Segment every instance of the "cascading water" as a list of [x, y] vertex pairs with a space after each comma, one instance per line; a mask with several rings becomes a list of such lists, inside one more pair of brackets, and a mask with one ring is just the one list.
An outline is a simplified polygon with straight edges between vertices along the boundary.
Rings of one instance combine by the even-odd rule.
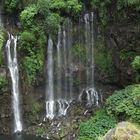
[[53, 78], [53, 42], [51, 38], [49, 38], [48, 43], [48, 52], [47, 67], [47, 82], [46, 97], [46, 118], [48, 118], [53, 119], [53, 118], [55, 115], [55, 110], [54, 106], [55, 108], [54, 103], [55, 105], [54, 98], [54, 91], [53, 87], [54, 89]]
[[82, 91], [79, 97], [79, 99], [82, 103], [83, 100], [85, 100], [84, 98], [86, 97], [86, 104], [88, 106], [96, 105], [97, 107], [99, 104], [99, 100], [100, 96], [94, 87], [94, 14], [93, 12], [90, 14], [86, 13], [84, 17], [85, 29], [85, 39], [86, 55], [86, 67], [87, 87], [83, 90]]
[[89, 70], [90, 64], [90, 31], [91, 33], [90, 28], [90, 19], [89, 14], [85, 14], [84, 18], [85, 24], [85, 40], [86, 54], [86, 75], [87, 79], [86, 83], [87, 81], [87, 86], [91, 85], [90, 84], [90, 68]]
[[22, 124], [21, 117], [20, 100], [19, 83], [19, 74], [17, 58], [17, 50], [16, 52], [17, 44], [17, 35], [15, 38], [13, 35], [9, 34], [9, 39], [7, 41], [6, 46], [7, 58], [9, 71], [11, 76], [12, 84], [12, 97], [13, 105], [12, 103], [14, 115], [14, 132], [22, 131]]
[[[53, 49], [53, 43], [51, 39], [49, 39], [48, 44], [48, 51], [47, 68], [47, 78], [48, 76], [47, 82], [48, 86], [47, 87], [46, 94], [47, 92], [46, 104], [46, 118], [52, 119], [56, 116], [65, 116], [68, 108], [69, 108], [69, 101], [67, 100], [67, 96], [63, 96], [62, 93], [63, 92], [62, 89], [62, 62], [61, 58], [62, 46], [61, 41], [62, 33], [61, 28], [60, 26], [58, 33], [57, 53], [57, 59], [56, 64], [57, 74], [56, 78], [57, 80], [56, 84], [57, 86], [57, 90], [55, 94], [54, 93], [54, 78], [53, 74], [54, 76], [53, 70], [54, 72], [54, 63], [53, 54], [54, 56]], [[67, 80], [66, 82], [66, 86], [68, 86]], [[67, 40], [63, 39], [64, 42]], [[66, 51], [65, 49], [64, 53]], [[64, 32], [63, 33], [64, 35]]]
[[[60, 25], [58, 32], [58, 41], [56, 47], [56, 51], [51, 39], [49, 37], [48, 46], [47, 71], [47, 78], [46, 99], [46, 118], [52, 119], [57, 116], [65, 116], [70, 105], [73, 100], [77, 100], [77, 95], [73, 92], [77, 92], [74, 88], [74, 74], [77, 73], [79, 68], [77, 66], [73, 59], [73, 55], [72, 50], [74, 46], [74, 44], [78, 43], [75, 41], [74, 43], [74, 39], [72, 34], [74, 30], [72, 23], [70, 19], [67, 19], [65, 23], [62, 27]], [[79, 88], [81, 92], [80, 95], [78, 93], [78, 99], [82, 102], [86, 102], [87, 107], [88, 106], [92, 106], [93, 105], [98, 106], [100, 102], [100, 96], [94, 87], [94, 33], [94, 14], [93, 13], [89, 14], [85, 14], [84, 19], [84, 26], [82, 23], [80, 29], [84, 30], [83, 34], [80, 34], [78, 38], [82, 38], [82, 43], [85, 44], [86, 55], [85, 66], [86, 84], [84, 84], [84, 86], [79, 85]], [[83, 62], [79, 62], [81, 66], [82, 64], [83, 66]], [[81, 76], [79, 74], [79, 81]]]

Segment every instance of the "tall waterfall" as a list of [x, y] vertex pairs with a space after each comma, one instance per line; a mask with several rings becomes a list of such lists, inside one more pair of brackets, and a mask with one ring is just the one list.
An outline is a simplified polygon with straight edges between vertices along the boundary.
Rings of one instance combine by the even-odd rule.
[[[79, 69], [76, 63], [73, 58], [73, 49], [77, 43], [77, 38], [73, 38], [73, 31], [78, 32], [78, 30], [76, 31], [73, 24], [70, 19], [66, 19], [66, 21], [63, 25], [59, 27], [58, 34], [57, 45], [53, 47], [53, 41], [49, 37], [48, 43], [48, 47], [47, 68], [47, 78], [46, 99], [46, 118], [52, 119], [57, 116], [65, 116], [70, 105], [73, 100], [80, 100], [81, 102], [85, 101], [87, 106], [91, 106], [93, 105], [98, 106], [100, 102], [100, 96], [94, 87], [94, 13], [89, 13], [91, 14], [85, 14], [80, 29], [82, 29], [82, 34], [80, 34], [78, 38], [82, 39], [82, 43], [84, 44], [86, 52], [86, 58], [85, 71], [86, 81], [84, 86], [79, 85], [80, 92], [77, 97], [77, 94], [74, 85], [75, 79], [74, 74], [78, 73]], [[81, 76], [78, 74], [79, 79], [79, 81]]]
[[49, 38], [48, 43], [48, 52], [47, 67], [47, 84], [46, 97], [47, 97], [46, 101], [47, 99], [46, 104], [46, 117], [52, 119], [53, 119], [54, 115], [55, 115], [55, 111], [54, 104], [55, 103], [54, 100], [54, 91], [53, 87], [54, 89], [53, 78], [53, 43], [51, 38]]
[[17, 50], [16, 52], [17, 44], [17, 35], [15, 38], [13, 35], [9, 34], [9, 39], [7, 41], [6, 46], [7, 58], [9, 71], [11, 76], [12, 84], [12, 102], [13, 102], [12, 104], [14, 116], [14, 132], [22, 131], [22, 126], [21, 115], [20, 104], [20, 100], [19, 83], [19, 74], [17, 58]]
[[54, 57], [53, 48], [53, 42], [51, 38], [49, 38], [48, 43], [48, 51], [47, 68], [47, 81], [46, 98], [46, 118], [52, 119], [56, 116], [61, 116], [66, 115], [67, 110], [69, 107], [69, 102], [64, 98], [63, 97], [61, 91], [62, 93], [61, 74], [62, 70], [61, 55], [60, 48], [61, 50], [61, 29], [59, 29], [58, 36], [57, 53], [57, 71], [58, 69], [57, 78], [57, 91], [58, 92], [54, 93], [54, 62], [53, 55]]
[[100, 96], [96, 90], [94, 86], [94, 13], [92, 12], [93, 13], [88, 14], [90, 13], [85, 14], [84, 18], [85, 28], [85, 39], [86, 55], [86, 67], [87, 87], [84, 89], [82, 91], [79, 97], [79, 100], [81, 101], [84, 99], [82, 99], [83, 97], [81, 96], [86, 96], [86, 104], [89, 106], [95, 105], [98, 106], [99, 104], [99, 100]]

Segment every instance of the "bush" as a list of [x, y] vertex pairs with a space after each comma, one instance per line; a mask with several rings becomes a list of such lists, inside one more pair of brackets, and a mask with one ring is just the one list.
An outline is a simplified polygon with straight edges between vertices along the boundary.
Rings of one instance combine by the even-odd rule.
[[24, 31], [23, 33], [22, 31], [21, 38], [22, 41], [27, 41], [25, 42], [31, 43], [36, 41], [34, 34], [28, 31]]
[[39, 51], [37, 54], [32, 54], [32, 56], [26, 56], [23, 60], [23, 68], [26, 74], [27, 79], [29, 86], [34, 85], [37, 80], [37, 77], [39, 74], [40, 76], [43, 68], [43, 62], [44, 60], [42, 54], [43, 56], [42, 52]]
[[140, 123], [140, 85], [131, 85], [133, 86], [129, 86], [124, 89], [119, 91], [115, 91], [114, 93], [115, 94], [111, 96], [107, 99], [106, 104], [107, 113], [110, 115], [118, 117], [118, 119], [122, 119], [123, 118], [124, 120], [129, 119], [134, 122]]
[[36, 5], [32, 4], [33, 5], [28, 6], [26, 9], [21, 12], [20, 18], [21, 22], [26, 30], [27, 27], [27, 29], [32, 27], [32, 26], [34, 23], [34, 18], [38, 11], [37, 12], [37, 8]]
[[136, 71], [140, 71], [140, 56], [136, 56], [133, 61], [132, 64], [133, 69]]
[[50, 8], [49, 10], [50, 6], [50, 1], [48, 0], [38, 0], [37, 5], [38, 13], [45, 17], [49, 14], [47, 13], [50, 13]]
[[8, 13], [13, 13], [16, 9], [17, 5], [18, 7], [19, 0], [5, 0], [4, 2], [5, 8]]
[[46, 25], [45, 26], [48, 31], [49, 35], [52, 31], [55, 33], [57, 32], [61, 22], [62, 22], [62, 17], [60, 15], [55, 13], [51, 13], [51, 15], [50, 13], [48, 17], [47, 15], [46, 21], [45, 19]]
[[115, 125], [117, 122], [115, 118], [108, 115], [107, 115], [105, 111], [99, 111], [101, 112], [97, 112], [96, 116], [92, 118], [88, 121], [84, 123], [83, 122], [80, 126], [80, 136], [78, 140], [95, 140], [99, 139], [99, 137], [103, 136], [108, 130], [114, 127], [115, 127]]
[[81, 11], [82, 10], [82, 6], [80, 2], [77, 0], [52, 0], [50, 5], [50, 9], [57, 11], [59, 13], [63, 13], [61, 14], [65, 13], [69, 14], [73, 16], [74, 16], [78, 15]]

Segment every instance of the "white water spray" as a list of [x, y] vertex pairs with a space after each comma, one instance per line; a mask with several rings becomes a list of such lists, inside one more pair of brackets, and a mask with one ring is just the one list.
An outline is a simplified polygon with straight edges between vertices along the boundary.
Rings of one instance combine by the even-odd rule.
[[9, 39], [8, 39], [6, 44], [7, 58], [9, 71], [11, 76], [12, 84], [12, 99], [13, 105], [12, 103], [14, 115], [14, 132], [22, 131], [22, 125], [21, 116], [20, 103], [20, 99], [19, 95], [20, 97], [19, 86], [19, 74], [17, 58], [17, 50], [16, 52], [17, 44], [17, 35], [15, 38], [14, 36], [9, 34]]

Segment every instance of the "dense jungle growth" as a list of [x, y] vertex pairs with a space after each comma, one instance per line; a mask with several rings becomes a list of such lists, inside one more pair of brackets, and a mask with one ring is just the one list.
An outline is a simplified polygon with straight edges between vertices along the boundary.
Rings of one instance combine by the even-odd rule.
[[[0, 67], [3, 68], [6, 66], [6, 61], [4, 58], [4, 46], [8, 37], [5, 29], [10, 29], [10, 32], [13, 32], [19, 36], [18, 47], [20, 66], [20, 73], [22, 81], [21, 83], [24, 94], [30, 94], [30, 90], [37, 86], [41, 85], [45, 80], [44, 74], [45, 72], [44, 68], [47, 51], [47, 41], [50, 35], [57, 43], [57, 35], [60, 25], [62, 26], [66, 24], [66, 19], [70, 18], [75, 26], [78, 24], [80, 18], [87, 12], [93, 11], [96, 16], [96, 23], [98, 34], [96, 38], [94, 51], [95, 65], [95, 79], [99, 84], [116, 86], [117, 90], [110, 93], [104, 97], [104, 102], [99, 110], [90, 117], [80, 121], [79, 126], [74, 126], [77, 133], [76, 139], [81, 140], [109, 140], [110, 138], [113, 140], [140, 140], [140, 130], [139, 132], [140, 124], [140, 0], [4, 0], [0, 3], [3, 5], [3, 14], [6, 18], [4, 19], [6, 23], [5, 27], [0, 28]], [[81, 60], [81, 66], [85, 64], [86, 51], [83, 44], [75, 41], [75, 45], [72, 51], [75, 63], [79, 63], [79, 57]], [[32, 98], [31, 105], [32, 111], [30, 114], [29, 121], [36, 125], [39, 118], [38, 113], [40, 113], [43, 105], [36, 103]], [[9, 84], [8, 75], [0, 74], [0, 96], [2, 96], [9, 91]], [[36, 130], [38, 135], [42, 135], [46, 129], [46, 125]], [[80, 81], [76, 80], [74, 82], [75, 86], [79, 85]], [[61, 132], [62, 138], [65, 129]], [[11, 30], [10, 25], [15, 26]], [[76, 124], [79, 121], [77, 117], [77, 122], [73, 122]], [[76, 31], [73, 31], [73, 37]], [[120, 128], [123, 132], [119, 132]], [[126, 122], [124, 124], [117, 124]]]

